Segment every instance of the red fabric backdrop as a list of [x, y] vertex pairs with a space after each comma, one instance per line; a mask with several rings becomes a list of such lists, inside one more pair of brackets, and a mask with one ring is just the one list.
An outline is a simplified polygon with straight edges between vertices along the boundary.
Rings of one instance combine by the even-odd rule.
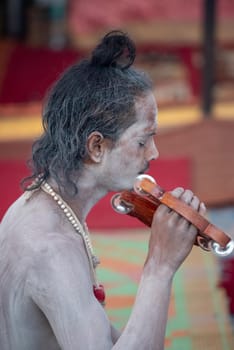
[[[168, 190], [178, 186], [182, 186], [186, 188], [190, 187], [191, 183], [190, 178], [190, 160], [183, 158], [179, 159], [160, 159], [152, 163], [149, 172], [161, 186]], [[20, 188], [20, 182], [22, 178], [28, 175], [28, 171], [24, 161], [10, 161], [2, 160], [0, 163], [0, 220], [7, 209], [11, 204], [22, 192]], [[90, 229], [110, 229], [133, 228], [144, 227], [137, 219], [116, 213], [111, 207], [110, 200], [113, 194], [113, 193], [103, 198], [93, 209], [90, 214], [87, 221]]]
[[17, 44], [13, 49], [7, 63], [0, 92], [0, 103], [25, 103], [33, 101], [40, 101], [43, 99], [46, 92], [51, 85], [69, 65], [73, 63], [81, 57], [80, 53], [74, 50], [70, 50], [54, 51], [48, 48], [38, 48], [28, 47], [24, 45]]

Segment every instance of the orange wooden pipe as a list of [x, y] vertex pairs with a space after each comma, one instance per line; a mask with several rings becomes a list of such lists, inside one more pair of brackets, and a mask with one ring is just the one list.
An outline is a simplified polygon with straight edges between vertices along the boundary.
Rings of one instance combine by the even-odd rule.
[[207, 242], [212, 240], [218, 243], [221, 247], [225, 248], [231, 238], [221, 230], [208, 221], [208, 220], [188, 205], [175, 197], [168, 192], [163, 190], [160, 186], [150, 180], [150, 178], [146, 176], [141, 179], [136, 186], [138, 194], [130, 191], [124, 191], [120, 193], [120, 200], [127, 204], [132, 209], [126, 214], [137, 218], [148, 226], [151, 226], [154, 213], [157, 208], [160, 204], [164, 204], [182, 216], [195, 226], [198, 230], [198, 237], [200, 236], [204, 238]]

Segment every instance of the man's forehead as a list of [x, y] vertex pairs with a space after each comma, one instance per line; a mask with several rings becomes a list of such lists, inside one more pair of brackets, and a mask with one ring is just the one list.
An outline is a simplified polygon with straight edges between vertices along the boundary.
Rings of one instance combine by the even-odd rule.
[[155, 121], [154, 123], [148, 126], [143, 129], [144, 134], [148, 135], [150, 136], [155, 134], [157, 130], [157, 122]]
[[127, 134], [138, 135], [142, 136], [145, 135], [154, 135], [157, 129], [157, 116], [152, 116], [151, 118], [147, 117], [138, 120], [129, 127], [126, 131]]
[[157, 118], [158, 110], [155, 98], [153, 94], [151, 93], [149, 94], [143, 98], [139, 98], [136, 102], [136, 116], [139, 121], [145, 121], [147, 122], [149, 120], [151, 122]]
[[147, 133], [150, 132], [155, 132], [157, 128], [158, 122], [157, 109], [153, 110], [152, 109], [151, 113], [146, 114], [139, 120], [138, 121], [138, 127], [140, 128]]

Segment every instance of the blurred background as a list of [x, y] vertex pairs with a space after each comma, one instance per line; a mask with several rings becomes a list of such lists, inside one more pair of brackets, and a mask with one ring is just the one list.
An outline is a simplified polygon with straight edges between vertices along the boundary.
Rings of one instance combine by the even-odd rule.
[[[149, 73], [154, 83], [159, 110], [159, 128], [156, 141], [161, 157], [151, 166], [150, 173], [162, 187], [169, 190], [177, 186], [189, 187], [206, 203], [210, 220], [226, 232], [234, 236], [234, 13], [234, 0], [195, 0], [191, 2], [184, 0], [147, 0], [143, 1], [123, 0], [115, 1], [109, 0], [2, 0], [0, 4], [0, 220], [9, 206], [21, 193], [20, 180], [29, 173], [26, 162], [30, 158], [31, 144], [41, 133], [41, 109], [45, 93], [66, 67], [87, 55], [106, 32], [115, 29], [120, 29], [128, 33], [136, 43], [137, 49], [136, 65]], [[195, 247], [174, 280], [165, 345], [167, 350], [222, 349], [234, 349], [234, 255], [220, 259]], [[95, 246], [102, 262], [98, 272], [107, 289], [107, 312], [117, 327], [122, 328], [130, 313], [147, 249], [148, 230], [135, 219], [117, 214], [111, 208], [109, 195], [101, 201], [90, 214], [88, 224], [93, 233]]]

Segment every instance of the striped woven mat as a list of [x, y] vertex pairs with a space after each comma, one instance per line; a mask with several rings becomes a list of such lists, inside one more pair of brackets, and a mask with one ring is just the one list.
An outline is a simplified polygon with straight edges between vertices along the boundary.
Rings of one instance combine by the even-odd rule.
[[[228, 317], [227, 308], [223, 292], [216, 287], [217, 281], [218, 268], [216, 259], [211, 253], [207, 253], [196, 247], [195, 246], [190, 255], [175, 276], [171, 298], [165, 343], [165, 349], [170, 350], [196, 350], [200, 349], [211, 350], [230, 350], [234, 348], [234, 339]], [[133, 305], [143, 263], [146, 255], [147, 249], [148, 232], [144, 230], [133, 231], [117, 231], [113, 234], [100, 234], [98, 231], [93, 237], [93, 241], [96, 252], [101, 259], [101, 264], [98, 270], [98, 275], [99, 279], [105, 286], [107, 294], [107, 302], [106, 309], [110, 319], [117, 328], [122, 329], [127, 321]]]

